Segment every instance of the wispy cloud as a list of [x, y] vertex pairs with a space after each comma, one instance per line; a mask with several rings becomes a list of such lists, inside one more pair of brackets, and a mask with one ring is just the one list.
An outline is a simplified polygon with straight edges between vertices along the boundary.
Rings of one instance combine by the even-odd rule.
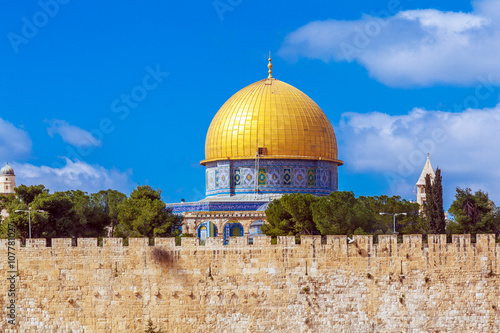
[[0, 163], [4, 163], [7, 159], [16, 159], [23, 158], [27, 156], [31, 153], [32, 146], [32, 142], [30, 137], [28, 133], [9, 122], [0, 118]]
[[416, 108], [406, 114], [393, 116], [377, 112], [365, 114], [353, 113], [344, 113], [338, 129], [340, 158], [346, 161], [346, 167], [360, 174], [377, 174], [386, 179], [388, 192], [409, 197], [413, 196], [413, 188], [425, 163], [427, 153], [431, 153], [431, 160], [434, 167], [439, 166], [443, 172], [443, 182], [448, 200], [452, 200], [456, 186], [478, 188], [488, 191], [495, 202], [500, 205], [500, 150], [497, 145], [500, 140], [500, 104], [493, 108], [477, 109], [468, 109], [460, 113], [424, 110]]
[[74, 161], [64, 158], [65, 165], [60, 167], [38, 166], [30, 164], [13, 163], [13, 167], [16, 173], [16, 179], [17, 185], [21, 184], [30, 185], [43, 184], [52, 191], [76, 190], [77, 189], [89, 192], [98, 192], [99, 190], [114, 189], [127, 193], [131, 190], [133, 183], [131, 179], [132, 171], [123, 172], [116, 169], [107, 169], [99, 165], [91, 165], [85, 162], [79, 161]]
[[49, 121], [49, 126], [47, 129], [49, 136], [52, 137], [56, 134], [60, 135], [64, 142], [76, 147], [84, 147], [88, 146], [95, 147], [101, 147], [102, 142], [93, 136], [90, 132], [73, 125], [70, 125], [67, 121], [54, 119]]
[[326, 62], [333, 61], [356, 61], [367, 68], [371, 76], [388, 85], [395, 86], [408, 86], [412, 85], [423, 86], [445, 83], [462, 85], [476, 82], [479, 76], [493, 76], [496, 82], [500, 82], [500, 7], [500, 0], [480, 0], [472, 3], [474, 9], [471, 13], [447, 12], [431, 9], [400, 11], [391, 16], [382, 18], [364, 14], [360, 19], [351, 21], [328, 20], [311, 22], [291, 33], [286, 37], [279, 54], [290, 59], [301, 57], [320, 59]]

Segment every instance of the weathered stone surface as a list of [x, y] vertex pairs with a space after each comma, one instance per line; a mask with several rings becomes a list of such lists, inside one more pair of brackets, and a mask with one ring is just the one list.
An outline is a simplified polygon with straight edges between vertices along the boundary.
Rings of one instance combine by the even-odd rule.
[[[0, 239], [0, 268], [5, 272], [0, 284], [0, 305], [2, 309], [1, 332], [142, 332], [149, 318], [169, 332], [461, 332], [498, 332], [500, 328], [500, 248], [493, 235], [477, 235], [477, 243], [471, 243], [470, 235], [453, 235], [451, 243], [446, 243], [446, 236], [428, 235], [428, 244], [423, 244], [421, 235], [407, 235], [400, 244], [395, 236], [380, 236], [376, 244], [370, 236], [355, 236], [355, 242], [348, 244], [346, 236], [329, 236], [324, 240], [317, 236], [302, 237], [301, 244], [295, 244], [295, 237], [280, 237], [276, 245], [271, 245], [270, 237], [259, 237], [249, 246], [247, 238], [230, 238], [229, 245], [224, 246], [221, 238], [208, 238], [203, 246], [197, 238], [182, 238], [182, 246], [175, 246], [174, 239], [157, 239], [152, 247], [146, 239], [129, 239], [129, 246], [123, 246], [122, 239], [104, 239], [103, 246], [98, 246], [96, 239], [78, 239], [75, 248], [69, 239], [54, 239], [47, 248], [45, 240], [33, 239], [23, 248], [16, 242], [16, 256], [19, 274], [16, 278], [16, 327], [7, 323], [8, 283], [7, 241]], [[151, 253], [162, 250], [160, 257]]]

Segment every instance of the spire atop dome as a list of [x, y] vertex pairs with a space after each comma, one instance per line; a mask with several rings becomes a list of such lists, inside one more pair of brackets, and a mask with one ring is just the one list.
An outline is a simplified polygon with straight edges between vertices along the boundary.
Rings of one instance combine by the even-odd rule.
[[269, 79], [273, 78], [272, 73], [272, 68], [273, 66], [271, 62], [272, 58], [271, 60], [271, 53], [269, 50], [269, 57], [268, 62], [269, 60], [268, 66], [269, 70], [268, 72], [269, 74], [268, 79]]

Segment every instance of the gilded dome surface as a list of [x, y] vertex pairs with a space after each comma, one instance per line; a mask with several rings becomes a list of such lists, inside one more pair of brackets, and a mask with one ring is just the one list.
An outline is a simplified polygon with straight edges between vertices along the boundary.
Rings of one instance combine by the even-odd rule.
[[201, 164], [213, 161], [226, 160], [251, 159], [255, 157], [259, 148], [265, 148], [259, 158], [272, 159], [306, 159], [334, 161], [341, 165], [342, 161], [337, 160], [337, 144], [334, 131], [329, 121], [324, 113], [314, 101], [298, 89], [286, 83], [273, 78], [269, 78], [254, 83], [244, 88], [232, 96], [219, 110], [212, 121], [207, 134], [205, 148], [205, 159]]

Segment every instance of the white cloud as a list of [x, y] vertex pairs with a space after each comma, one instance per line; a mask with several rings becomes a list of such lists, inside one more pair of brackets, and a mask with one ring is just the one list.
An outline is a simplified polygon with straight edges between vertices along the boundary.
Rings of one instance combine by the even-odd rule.
[[67, 121], [54, 119], [49, 121], [50, 126], [47, 129], [49, 136], [52, 137], [56, 134], [60, 135], [63, 141], [74, 146], [83, 147], [89, 146], [96, 147], [100, 147], [102, 142], [96, 138], [89, 132], [76, 126], [70, 125]]
[[478, 78], [492, 76], [496, 83], [500, 82], [500, 0], [480, 0], [472, 3], [474, 9], [471, 13], [453, 12], [444, 12], [432, 9], [400, 11], [391, 16], [382, 18], [364, 14], [359, 20], [349, 21], [332, 20], [311, 22], [291, 33], [286, 37], [279, 54], [292, 59], [303, 57], [327, 61], [356, 61], [367, 68], [371, 76], [388, 85], [395, 86], [424, 86], [443, 83], [463, 85], [477, 82]]
[[434, 167], [441, 167], [445, 194], [445, 201], [452, 202], [456, 186], [482, 189], [488, 192], [493, 200], [500, 206], [500, 130], [500, 104], [493, 108], [483, 109], [468, 109], [460, 113], [437, 111], [429, 111], [416, 108], [407, 114], [392, 116], [377, 112], [365, 114], [353, 113], [343, 113], [338, 130], [339, 146], [339, 157], [345, 161], [345, 167], [357, 173], [374, 173], [386, 178], [389, 192], [412, 198], [415, 184], [425, 163], [427, 153], [431, 153], [431, 161]]
[[17, 185], [23, 184], [28, 185], [33, 185], [42, 184], [53, 192], [54, 191], [76, 190], [77, 189], [91, 193], [101, 190], [114, 189], [127, 193], [131, 190], [133, 184], [131, 180], [131, 171], [124, 172], [114, 169], [107, 169], [98, 165], [91, 165], [81, 161], [74, 161], [64, 158], [66, 164], [57, 167], [41, 166], [35, 166], [31, 164], [26, 164], [12, 163], [16, 174], [16, 181]]
[[23, 158], [27, 156], [31, 153], [32, 146], [32, 142], [28, 133], [27, 132], [0, 118], [0, 163], [5, 163], [6, 160], [11, 160], [16, 159]]

